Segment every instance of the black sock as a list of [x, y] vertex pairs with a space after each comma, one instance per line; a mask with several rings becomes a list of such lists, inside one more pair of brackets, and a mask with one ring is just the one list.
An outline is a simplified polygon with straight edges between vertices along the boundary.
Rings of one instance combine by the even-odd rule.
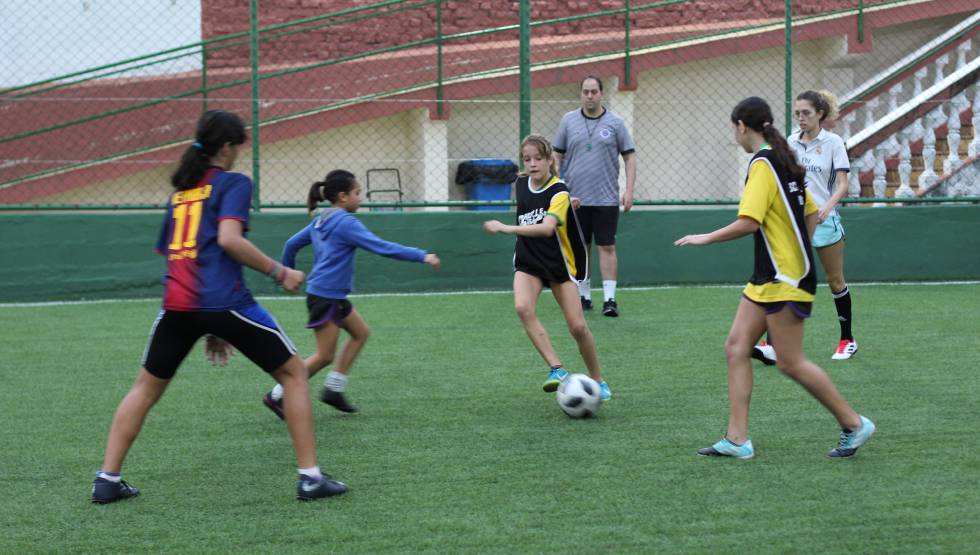
[[851, 298], [850, 292], [846, 284], [845, 287], [841, 292], [832, 292], [837, 310], [841, 331], [841, 340], [853, 340], [852, 329], [852, 321]]

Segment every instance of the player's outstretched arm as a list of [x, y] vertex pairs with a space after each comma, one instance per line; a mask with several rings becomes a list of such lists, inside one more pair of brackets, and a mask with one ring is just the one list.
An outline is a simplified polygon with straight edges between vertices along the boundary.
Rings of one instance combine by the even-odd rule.
[[729, 225], [706, 234], [685, 235], [674, 242], [675, 246], [700, 245], [704, 245], [736, 239], [753, 233], [760, 227], [759, 223], [752, 219], [747, 217], [741, 217]]
[[432, 253], [427, 253], [424, 259], [424, 263], [429, 265], [436, 269], [440, 267], [441, 263], [440, 259], [436, 254]]
[[543, 221], [537, 224], [522, 226], [508, 225], [496, 220], [491, 220], [484, 222], [483, 226], [485, 231], [491, 234], [501, 233], [531, 237], [546, 237], [554, 234], [558, 224], [558, 220], [555, 216], [548, 214]]

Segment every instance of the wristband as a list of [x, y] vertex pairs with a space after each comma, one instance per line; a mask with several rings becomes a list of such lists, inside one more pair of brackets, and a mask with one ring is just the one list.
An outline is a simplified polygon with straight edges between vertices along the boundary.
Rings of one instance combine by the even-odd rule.
[[278, 262], [274, 261], [273, 265], [266, 275], [271, 278], [278, 284], [281, 284], [284, 279], [285, 275], [285, 267]]

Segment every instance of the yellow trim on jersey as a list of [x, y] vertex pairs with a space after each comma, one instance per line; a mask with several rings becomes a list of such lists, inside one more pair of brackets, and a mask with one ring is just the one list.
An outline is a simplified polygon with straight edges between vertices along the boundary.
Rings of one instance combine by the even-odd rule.
[[[773, 266], [776, 270], [778, 281], [759, 285], [749, 283], [743, 291], [746, 296], [758, 302], [769, 302], [790, 301], [813, 302], [814, 295], [795, 286], [809, 272], [809, 261], [802, 247], [802, 235], [806, 230], [798, 230], [787, 205], [776, 175], [766, 158], [760, 158], [752, 163], [739, 206], [738, 216], [750, 218], [758, 222]], [[816, 206], [807, 193], [806, 197], [805, 214], [811, 214]]]
[[[568, 213], [571, 208], [570, 199], [570, 194], [564, 191], [555, 194], [552, 198], [547, 213], [558, 220], [558, 224], [556, 228], [556, 233], [559, 243], [560, 249], [570, 276], [574, 278], [576, 274], [576, 262], [575, 257], [568, 234], [568, 229], [566, 223]], [[558, 178], [553, 178], [546, 187], [558, 181]]]

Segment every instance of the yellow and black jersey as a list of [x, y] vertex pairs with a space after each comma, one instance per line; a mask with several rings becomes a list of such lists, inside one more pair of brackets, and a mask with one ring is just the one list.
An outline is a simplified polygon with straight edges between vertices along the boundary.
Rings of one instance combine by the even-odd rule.
[[575, 213], [571, 207], [568, 189], [564, 182], [553, 176], [541, 189], [534, 189], [529, 176], [519, 176], [515, 183], [515, 195], [517, 202], [517, 226], [526, 226], [540, 223], [549, 215], [555, 217], [558, 222], [554, 235], [546, 237], [533, 237], [517, 236], [514, 260], [515, 271], [520, 271], [536, 276], [546, 283], [559, 283], [571, 280], [581, 280], [586, 278], [589, 267], [585, 245]]
[[743, 292], [748, 298], [758, 302], [797, 301], [813, 302], [816, 280], [810, 238], [805, 225], [805, 217], [819, 210], [803, 185], [794, 178], [782, 167], [771, 149], [763, 148], [752, 159], [739, 207], [738, 217], [748, 217], [758, 222], [761, 227], [754, 233], [755, 247], [754, 273]]

